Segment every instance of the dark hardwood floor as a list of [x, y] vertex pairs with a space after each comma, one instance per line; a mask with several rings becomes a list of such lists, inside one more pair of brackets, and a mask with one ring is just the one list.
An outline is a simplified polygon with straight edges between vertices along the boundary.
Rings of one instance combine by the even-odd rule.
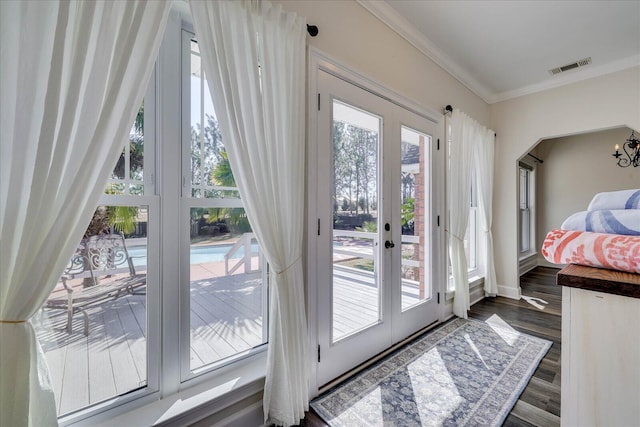
[[[561, 331], [561, 287], [555, 284], [558, 269], [543, 267], [538, 267], [521, 277], [522, 299], [516, 300], [501, 297], [487, 298], [473, 305], [469, 313], [470, 318], [485, 320], [495, 314], [518, 331], [552, 341], [552, 346], [542, 361], [514, 407], [504, 422], [503, 426], [542, 426], [547, 427], [560, 426]], [[311, 427], [324, 427], [329, 426], [311, 409], [300, 426]]]

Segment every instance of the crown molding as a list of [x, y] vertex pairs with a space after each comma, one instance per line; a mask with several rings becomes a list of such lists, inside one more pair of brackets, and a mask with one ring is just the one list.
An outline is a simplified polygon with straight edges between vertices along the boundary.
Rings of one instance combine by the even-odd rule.
[[488, 103], [494, 94], [461, 67], [454, 62], [451, 58], [439, 49], [426, 37], [415, 28], [415, 26], [403, 17], [385, 1], [379, 0], [356, 0], [357, 3], [406, 40], [422, 53], [442, 68], [475, 94]]
[[627, 58], [598, 66], [590, 66], [571, 71], [564, 75], [550, 76], [548, 80], [501, 93], [495, 93], [479, 82], [447, 55], [439, 49], [411, 23], [394, 9], [385, 0], [354, 0], [361, 6], [402, 37], [422, 53], [442, 68], [467, 88], [487, 103], [490, 104], [559, 87], [592, 78], [634, 67], [640, 65], [640, 54]]
[[504, 101], [522, 96], [544, 91], [556, 88], [574, 83], [593, 78], [616, 72], [635, 67], [640, 66], [640, 54], [598, 66], [589, 66], [571, 71], [555, 76], [550, 76], [548, 80], [513, 90], [495, 94], [489, 97], [489, 103], [491, 104]]

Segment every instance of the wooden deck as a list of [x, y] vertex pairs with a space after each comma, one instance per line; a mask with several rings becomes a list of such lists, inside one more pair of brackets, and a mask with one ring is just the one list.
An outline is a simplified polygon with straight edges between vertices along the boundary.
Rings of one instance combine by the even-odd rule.
[[[333, 323], [333, 337], [334, 341], [368, 326], [378, 321], [379, 317], [379, 288], [375, 281], [373, 273], [339, 266], [334, 266], [333, 276], [334, 280]], [[420, 302], [418, 286], [403, 280], [402, 285], [402, 310]]]
[[[37, 335], [49, 365], [58, 411], [60, 415], [145, 386], [147, 381], [146, 346], [146, 295], [126, 295], [114, 300], [108, 301], [87, 310], [89, 318], [89, 336], [83, 335], [82, 314], [74, 315], [73, 334], [66, 333], [66, 314], [62, 311], [45, 310], [34, 323]], [[217, 263], [191, 265], [191, 319], [190, 368], [195, 369], [264, 343], [267, 330], [263, 328], [262, 309], [263, 301], [261, 273], [237, 274], [226, 276]], [[358, 270], [337, 267], [335, 271], [334, 337], [348, 334], [376, 321], [378, 317], [377, 305], [378, 291], [371, 274]], [[403, 283], [403, 301], [411, 304], [418, 301], [418, 289]]]

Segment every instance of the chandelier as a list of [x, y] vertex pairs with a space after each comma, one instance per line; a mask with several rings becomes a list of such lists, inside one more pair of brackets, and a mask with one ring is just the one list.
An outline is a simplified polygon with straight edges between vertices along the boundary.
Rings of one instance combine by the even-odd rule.
[[624, 154], [620, 152], [620, 148], [619, 144], [615, 144], [615, 153], [611, 155], [617, 159], [617, 165], [621, 167], [627, 167], [631, 165], [635, 167], [640, 166], [640, 140], [635, 137], [633, 129], [631, 135], [622, 146]]

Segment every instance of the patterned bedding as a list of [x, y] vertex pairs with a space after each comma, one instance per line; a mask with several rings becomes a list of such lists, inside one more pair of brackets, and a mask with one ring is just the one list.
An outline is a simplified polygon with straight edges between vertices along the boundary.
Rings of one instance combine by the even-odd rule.
[[588, 207], [587, 211], [626, 209], [640, 209], [640, 189], [631, 189], [625, 190], [599, 193], [594, 196]]
[[556, 264], [576, 264], [617, 270], [640, 274], [640, 236], [632, 236], [581, 231], [559, 230], [552, 230], [546, 236], [541, 251], [546, 260]]
[[563, 230], [585, 231], [603, 233], [629, 235], [640, 236], [640, 209], [621, 209], [617, 210], [608, 210], [584, 211], [575, 213], [567, 218], [560, 227]]

